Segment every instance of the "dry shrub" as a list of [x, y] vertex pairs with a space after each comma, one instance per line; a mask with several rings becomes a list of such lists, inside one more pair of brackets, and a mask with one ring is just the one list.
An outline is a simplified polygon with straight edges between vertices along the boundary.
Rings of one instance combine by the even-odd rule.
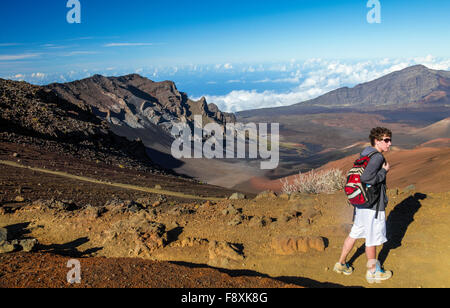
[[338, 190], [342, 190], [346, 182], [346, 178], [342, 171], [338, 169], [331, 169], [327, 170], [318, 172], [313, 170], [307, 173], [303, 174], [300, 172], [294, 179], [290, 184], [286, 178], [285, 180], [281, 179], [283, 193], [287, 193], [288, 194], [297, 192], [302, 193], [316, 194], [325, 193], [332, 193]]

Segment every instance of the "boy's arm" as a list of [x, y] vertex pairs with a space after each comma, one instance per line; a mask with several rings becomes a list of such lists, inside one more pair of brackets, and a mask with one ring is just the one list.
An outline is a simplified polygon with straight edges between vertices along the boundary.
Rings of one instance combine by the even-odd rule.
[[375, 185], [381, 183], [385, 181], [387, 172], [382, 166], [384, 162], [384, 158], [381, 154], [379, 155], [377, 154], [373, 156], [372, 157], [364, 172], [361, 177], [361, 182], [372, 185]]

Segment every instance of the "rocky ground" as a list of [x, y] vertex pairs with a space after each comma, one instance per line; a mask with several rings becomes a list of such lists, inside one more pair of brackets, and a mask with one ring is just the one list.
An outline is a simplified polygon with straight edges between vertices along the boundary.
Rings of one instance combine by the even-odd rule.
[[7, 288], [129, 288], [239, 288], [252, 286], [260, 288], [295, 288], [299, 285], [284, 282], [247, 271], [235, 272], [210, 268], [206, 266], [201, 266], [127, 258], [80, 258], [81, 276], [82, 280], [80, 284], [71, 284], [67, 282], [67, 274], [70, 269], [67, 265], [70, 257], [57, 254], [36, 252], [31, 254], [20, 252], [0, 255], [0, 261], [2, 265], [0, 269], [0, 288]]
[[[231, 195], [228, 190], [217, 191], [206, 185], [180, 183], [169, 187], [169, 183], [162, 183], [162, 188], [210, 197], [211, 200], [167, 196], [100, 184], [94, 184], [22, 168], [0, 165], [0, 227], [4, 228], [0, 235], [1, 249], [0, 286], [67, 286], [63, 274], [67, 272], [66, 263], [69, 258], [77, 258], [86, 269], [81, 287], [109, 286], [226, 287], [262, 287], [303, 286], [308, 287], [369, 286], [365, 280], [366, 262], [361, 241], [352, 253], [350, 261], [356, 269], [352, 276], [346, 277], [335, 274], [332, 269], [340, 253], [341, 246], [351, 226], [352, 209], [347, 206], [342, 193], [330, 195], [277, 195], [269, 193], [243, 198], [237, 193], [232, 200], [224, 198]], [[411, 188], [389, 191], [390, 203], [387, 214], [390, 242], [381, 249], [380, 259], [386, 268], [394, 272], [394, 278], [376, 287], [450, 287], [448, 260], [449, 244], [449, 192], [429, 193]], [[151, 187], [158, 185], [157, 180], [138, 172], [125, 169], [106, 172], [107, 166], [87, 165], [90, 175], [94, 174], [107, 180]], [[47, 161], [23, 151], [17, 154], [22, 157], [21, 163], [42, 164], [67, 172], [88, 172], [79, 168], [75, 161], [65, 165], [55, 160], [52, 167]], [[2, 160], [20, 159], [9, 152], [3, 153]]]
[[174, 173], [155, 164], [146, 154], [146, 149], [141, 140], [131, 141], [112, 132], [107, 123], [96, 117], [89, 105], [75, 105], [59, 97], [54, 93], [44, 88], [26, 83], [0, 79], [0, 142], [12, 143], [24, 146], [33, 146], [43, 148], [49, 152], [65, 155], [69, 154], [76, 159], [102, 162], [111, 166], [121, 166], [136, 170], [149, 172], [155, 174], [169, 174]]

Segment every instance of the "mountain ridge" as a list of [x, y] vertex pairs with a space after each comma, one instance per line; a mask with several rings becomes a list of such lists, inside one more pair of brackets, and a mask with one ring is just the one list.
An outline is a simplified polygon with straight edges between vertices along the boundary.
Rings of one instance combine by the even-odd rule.
[[107, 123], [93, 114], [90, 106], [82, 105], [75, 105], [43, 87], [21, 82], [0, 79], [0, 141], [10, 143], [36, 145], [57, 153], [68, 154], [86, 160], [104, 162], [111, 165], [121, 166], [163, 174], [173, 174], [173, 172], [155, 164], [146, 153], [146, 149], [140, 140], [129, 140], [116, 134], [110, 130]]
[[166, 81], [156, 82], [137, 74], [132, 74], [116, 77], [106, 77], [98, 74], [91, 77], [68, 83], [52, 83], [45, 87], [54, 92], [59, 96], [77, 105], [82, 104], [91, 106], [96, 114], [110, 123], [119, 126], [126, 125], [132, 128], [150, 128], [156, 125], [168, 133], [175, 123], [183, 122], [193, 127], [194, 120], [193, 115], [200, 114], [205, 124], [213, 122], [223, 125], [227, 123], [236, 121], [234, 115], [220, 111], [216, 105], [207, 103], [204, 97], [197, 101], [190, 100], [186, 93], [178, 91], [174, 81]]
[[352, 88], [344, 87], [329, 92], [316, 98], [288, 106], [249, 110], [243, 111], [236, 113], [237, 117], [247, 117], [271, 114], [289, 114], [301, 112], [316, 113], [327, 112], [331, 109], [335, 109], [343, 111], [347, 109], [350, 111], [356, 109], [366, 111], [389, 110], [394, 110], [404, 108], [421, 108], [446, 107], [450, 106], [450, 71], [436, 70], [430, 69], [423, 65], [414, 65], [406, 68], [402, 70], [393, 72], [371, 81], [359, 84]]

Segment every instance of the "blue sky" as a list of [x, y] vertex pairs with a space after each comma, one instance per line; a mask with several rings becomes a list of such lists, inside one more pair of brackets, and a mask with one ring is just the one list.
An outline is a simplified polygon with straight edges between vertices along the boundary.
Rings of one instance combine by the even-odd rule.
[[[447, 69], [450, 46], [450, 1], [444, 0], [419, 1], [415, 0], [380, 0], [382, 24], [369, 24], [365, 18], [370, 9], [366, 7], [367, 0], [331, 1], [308, 0], [274, 1], [235, 0], [219, 1], [188, 0], [174, 2], [141, 0], [122, 1], [116, 0], [81, 0], [81, 24], [68, 24], [66, 0], [17, 0], [0, 2], [0, 77], [27, 81], [39, 84], [69, 81], [86, 77], [96, 73], [107, 75], [119, 75], [137, 72], [155, 80], [170, 79], [176, 81], [179, 88], [193, 96], [205, 95], [219, 100], [225, 109], [236, 110], [243, 106], [229, 107], [223, 98], [236, 90], [260, 94], [268, 91], [275, 94], [289, 94], [300, 89], [312, 74], [319, 80], [312, 70], [321, 71], [334, 63], [352, 66], [355, 70], [368, 69], [377, 74], [365, 73], [367, 79], [394, 68], [425, 61], [436, 68]], [[322, 90], [368, 80], [355, 78], [343, 78], [338, 74], [323, 74], [327, 85]], [[314, 67], [308, 64], [311, 59], [320, 59], [323, 66]], [[273, 104], [287, 104], [276, 100]], [[370, 65], [360, 66], [370, 60]], [[354, 73], [346, 70], [347, 75]]]

